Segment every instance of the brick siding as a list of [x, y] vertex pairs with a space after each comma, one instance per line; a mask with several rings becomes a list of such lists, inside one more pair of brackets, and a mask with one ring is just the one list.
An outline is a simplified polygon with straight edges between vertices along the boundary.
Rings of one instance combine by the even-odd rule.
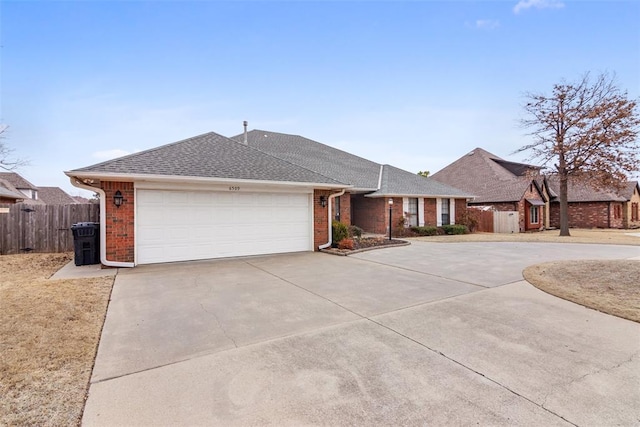
[[519, 210], [520, 228], [521, 231], [541, 231], [544, 227], [545, 219], [545, 212], [546, 210], [544, 206], [538, 206], [538, 223], [531, 223], [530, 212], [531, 204], [527, 203], [525, 199], [536, 200], [543, 202], [542, 198], [536, 187], [532, 184], [530, 184], [522, 199], [518, 203]]
[[[134, 262], [135, 243], [134, 228], [134, 214], [135, 210], [134, 201], [134, 186], [132, 182], [121, 182], [101, 181], [102, 188], [105, 192], [105, 218], [101, 219], [105, 224], [106, 232], [106, 257], [109, 261], [126, 262]], [[116, 191], [120, 191], [123, 197], [123, 202], [120, 207], [116, 207], [113, 202], [113, 198]]]
[[466, 199], [455, 199], [455, 223], [459, 225], [462, 221], [468, 209]]
[[[336, 199], [340, 199], [340, 222], [348, 226], [352, 224], [351, 221], [351, 193], [346, 193], [340, 197], [336, 197]], [[336, 209], [335, 207], [335, 203], [333, 203], [332, 210], [332, 218], [335, 218]]]
[[636, 228], [640, 227], [640, 194], [635, 189], [629, 201], [626, 202], [624, 207], [623, 228]]
[[351, 219], [353, 224], [361, 228], [365, 231], [370, 233], [383, 234], [387, 233], [388, 222], [388, 218], [385, 214], [385, 199], [381, 198], [368, 198], [361, 194], [351, 196], [352, 217]]
[[[434, 198], [424, 198], [424, 222], [425, 226], [437, 226], [437, 200]], [[457, 212], [457, 205], [456, 210]]]
[[[329, 190], [314, 190], [313, 205], [313, 209], [314, 251], [317, 251], [319, 246], [327, 243], [329, 238], [328, 213], [328, 198], [331, 193]], [[327, 206], [323, 207], [322, 208], [320, 200], [321, 196], [327, 197]]]
[[[573, 202], [569, 204], [569, 227], [582, 228], [623, 228], [623, 202]], [[560, 227], [560, 208], [559, 203], [552, 203], [550, 210], [550, 227]], [[619, 214], [618, 216], [615, 209], [619, 209]]]

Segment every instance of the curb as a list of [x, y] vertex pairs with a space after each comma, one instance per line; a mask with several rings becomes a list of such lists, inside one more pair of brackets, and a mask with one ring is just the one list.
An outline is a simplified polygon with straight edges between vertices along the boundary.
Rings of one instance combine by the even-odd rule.
[[338, 256], [348, 256], [350, 255], [368, 251], [380, 249], [398, 247], [411, 245], [411, 243], [407, 241], [399, 240], [399, 243], [376, 246], [366, 248], [358, 249], [347, 252], [337, 252], [341, 250], [333, 249], [321, 249], [320, 252]]

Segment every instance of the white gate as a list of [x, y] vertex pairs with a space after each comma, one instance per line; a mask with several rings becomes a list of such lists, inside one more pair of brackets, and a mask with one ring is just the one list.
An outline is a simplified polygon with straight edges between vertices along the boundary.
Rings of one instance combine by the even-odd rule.
[[493, 211], [494, 233], [519, 233], [519, 216], [517, 211]]

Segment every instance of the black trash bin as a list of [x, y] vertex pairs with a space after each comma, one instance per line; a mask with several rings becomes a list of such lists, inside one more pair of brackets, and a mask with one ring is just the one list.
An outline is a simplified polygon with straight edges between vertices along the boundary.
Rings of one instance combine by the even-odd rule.
[[87, 222], [72, 224], [71, 228], [74, 239], [74, 260], [76, 266], [96, 264], [100, 263], [99, 242], [99, 223]]

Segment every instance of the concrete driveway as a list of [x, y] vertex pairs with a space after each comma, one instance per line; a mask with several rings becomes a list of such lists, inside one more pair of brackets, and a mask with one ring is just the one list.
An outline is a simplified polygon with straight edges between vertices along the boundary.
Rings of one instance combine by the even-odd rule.
[[522, 280], [522, 268], [542, 261], [562, 259], [623, 259], [640, 257], [640, 247], [529, 243], [465, 243], [447, 244], [414, 242], [411, 246], [383, 249], [345, 257], [308, 253], [138, 267], [118, 272], [106, 319], [83, 418], [83, 425], [344, 425], [514, 425], [637, 425], [640, 421], [640, 325], [579, 306], [545, 294]]

